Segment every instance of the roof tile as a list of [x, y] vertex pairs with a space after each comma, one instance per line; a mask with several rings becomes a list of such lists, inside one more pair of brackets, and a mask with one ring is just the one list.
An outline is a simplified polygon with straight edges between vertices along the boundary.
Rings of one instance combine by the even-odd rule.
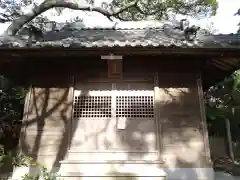
[[[30, 47], [42, 47], [46, 46], [61, 47], [117, 47], [131, 46], [134, 47], [138, 46], [147, 47], [168, 47], [172, 46], [179, 47], [186, 47], [193, 48], [197, 47], [208, 48], [240, 48], [240, 34], [218, 35], [204, 35], [203, 33], [199, 33], [194, 41], [186, 41], [183, 34], [179, 33], [172, 32], [170, 35], [165, 32], [162, 27], [163, 23], [155, 24], [149, 22], [149, 28], [141, 26], [135, 27], [128, 25], [129, 26], [106, 28], [85, 28], [85, 29], [78, 25], [74, 25], [60, 26], [54, 31], [50, 31], [46, 32], [40, 40], [31, 43]], [[0, 43], [4, 46], [20, 47], [25, 45], [10, 40], [6, 41], [5, 39], [1, 38]], [[19, 37], [23, 43], [27, 44], [28, 40], [21, 35]]]

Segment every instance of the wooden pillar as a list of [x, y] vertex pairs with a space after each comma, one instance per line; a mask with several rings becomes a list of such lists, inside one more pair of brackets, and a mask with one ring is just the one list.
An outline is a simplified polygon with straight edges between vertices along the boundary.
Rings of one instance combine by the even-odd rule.
[[156, 144], [158, 152], [158, 157], [160, 161], [161, 159], [161, 148], [162, 150], [161, 145], [161, 129], [160, 112], [160, 105], [159, 107], [161, 99], [160, 93], [159, 82], [158, 72], [157, 74], [156, 72], [154, 79], [154, 102], [155, 114], [156, 130], [156, 137], [157, 135], [156, 140], [157, 140]]

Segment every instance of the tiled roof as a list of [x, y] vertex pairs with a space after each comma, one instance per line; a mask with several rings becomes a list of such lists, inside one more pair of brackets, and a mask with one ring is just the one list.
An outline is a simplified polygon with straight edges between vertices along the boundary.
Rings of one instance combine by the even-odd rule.
[[188, 47], [197, 48], [240, 48], [240, 34], [216, 35], [204, 35], [203, 33], [199, 33], [194, 41], [186, 41], [184, 35], [179, 32], [175, 31], [169, 33], [165, 31], [163, 27], [163, 23], [155, 25], [150, 25], [147, 27], [138, 26], [140, 27], [132, 27], [129, 23], [128, 27], [119, 27], [95, 28], [86, 28], [80, 27], [75, 24], [65, 25], [62, 28], [61, 26], [57, 28], [53, 31], [47, 31], [40, 40], [36, 41], [32, 41], [30, 45], [28, 43], [28, 36], [22, 36], [17, 37], [21, 39], [21, 43], [17, 43], [16, 41], [12, 40], [0, 40], [1, 45], [6, 47], [13, 46], [18, 47], [18, 46], [22, 47], [26, 46], [35, 47], [86, 47], [84, 48], [93, 47], [123, 47], [127, 46], [134, 47], [179, 47], [184, 48]]

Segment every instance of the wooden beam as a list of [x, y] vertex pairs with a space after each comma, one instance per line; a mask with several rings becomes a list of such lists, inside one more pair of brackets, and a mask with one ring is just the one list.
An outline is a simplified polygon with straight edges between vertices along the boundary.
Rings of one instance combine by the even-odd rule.
[[123, 58], [123, 56], [111, 54], [107, 55], [103, 55], [102, 54], [101, 59], [106, 60], [122, 60]]
[[34, 57], [57, 57], [55, 56], [68, 57], [70, 56], [75, 57], [98, 56], [112, 53], [115, 55], [139, 55], [144, 56], [169, 55], [173, 55], [171, 56], [178, 55], [199, 56], [224, 58], [227, 57], [239, 57], [239, 48], [220, 49], [212, 48], [175, 48], [167, 47], [169, 48], [155, 47], [150, 48], [142, 47], [113, 47], [91, 48], [56, 48], [50, 47], [52, 48], [0, 48], [1, 57], [7, 57], [15, 59], [17, 58]]
[[220, 69], [225, 70], [229, 70], [233, 68], [233, 67], [225, 63], [220, 61], [221, 60], [215, 59], [210, 60], [212, 61], [214, 65], [218, 66]]
[[239, 65], [240, 58], [236, 59], [238, 58], [220, 58], [219, 60], [223, 62], [232, 66]]

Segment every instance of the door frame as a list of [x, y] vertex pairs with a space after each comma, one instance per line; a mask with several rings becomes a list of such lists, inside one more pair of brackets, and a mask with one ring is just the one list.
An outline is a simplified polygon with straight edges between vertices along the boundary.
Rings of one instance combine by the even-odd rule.
[[[154, 93], [153, 97], [154, 101], [153, 100], [154, 114], [155, 132], [156, 140], [155, 145], [156, 149], [154, 152], [158, 154], [158, 158], [160, 161], [161, 143], [161, 124], [159, 116], [160, 116], [158, 107], [157, 106], [156, 101], [157, 95], [156, 91], [158, 87], [158, 73], [142, 73], [138, 76], [134, 73], [135, 78], [130, 76], [128, 79], [128, 75], [124, 74], [125, 75], [123, 79], [115, 80], [113, 80], [109, 78], [104, 77], [96, 78], [92, 78], [84, 82], [76, 82], [74, 77], [73, 93], [72, 100], [72, 109], [71, 113], [72, 113], [70, 124], [70, 126], [69, 137], [73, 136], [72, 135], [72, 126], [74, 118], [73, 116], [73, 112], [74, 100], [73, 102], [74, 96], [74, 91], [78, 89], [79, 91], [82, 84], [83, 85], [89, 83], [111, 83], [112, 85], [112, 90], [116, 89], [116, 84], [119, 83], [152, 83], [153, 87], [152, 90]], [[71, 141], [70, 137], [69, 139], [68, 146], [68, 150], [70, 150]], [[134, 74], [129, 74], [132, 75]], [[123, 152], [125, 151], [120, 151]]]

